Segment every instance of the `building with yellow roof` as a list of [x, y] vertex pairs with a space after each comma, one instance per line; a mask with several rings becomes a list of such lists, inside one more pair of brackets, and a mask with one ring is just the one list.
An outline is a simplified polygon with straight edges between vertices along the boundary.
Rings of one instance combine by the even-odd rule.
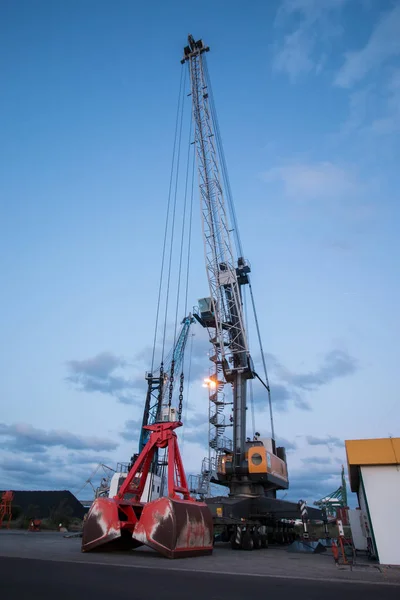
[[381, 564], [400, 565], [400, 442], [400, 438], [382, 438], [377, 439], [345, 440], [350, 486], [352, 491], [357, 493], [360, 510], [361, 527], [368, 542], [370, 553], [377, 558]]

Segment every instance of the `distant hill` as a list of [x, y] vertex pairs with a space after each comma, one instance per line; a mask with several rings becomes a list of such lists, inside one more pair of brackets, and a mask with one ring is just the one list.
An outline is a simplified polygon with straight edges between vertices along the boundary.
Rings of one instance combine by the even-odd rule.
[[[52, 512], [62, 508], [72, 518], [77, 518], [82, 519], [87, 511], [75, 496], [67, 489], [62, 491], [14, 491], [14, 498], [12, 504], [21, 508], [26, 517], [31, 518], [37, 518], [42, 519], [50, 517]], [[4, 493], [0, 490], [0, 497]], [[26, 514], [31, 511], [35, 514]]]

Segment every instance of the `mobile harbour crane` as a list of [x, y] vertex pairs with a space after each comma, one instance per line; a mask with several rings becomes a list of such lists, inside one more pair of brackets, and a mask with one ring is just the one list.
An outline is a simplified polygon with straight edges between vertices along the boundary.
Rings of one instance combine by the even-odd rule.
[[[244, 257], [233, 202], [205, 54], [210, 50], [201, 40], [196, 41], [190, 34], [181, 63], [189, 66], [192, 109], [205, 260], [210, 296], [198, 300], [198, 311], [193, 314], [196, 319], [208, 331], [212, 350], [210, 358], [213, 364], [210, 376], [206, 381], [209, 388], [210, 451], [202, 466], [202, 473], [192, 481], [192, 492], [205, 499], [213, 515], [215, 525], [220, 527], [223, 539], [230, 540], [233, 548], [253, 549], [267, 544], [268, 527], [286, 519], [298, 519], [300, 505], [276, 499], [276, 491], [287, 489], [289, 485], [285, 448], [276, 447], [270, 391], [250, 278], [250, 265]], [[246, 418], [248, 385], [253, 378], [258, 378], [267, 390], [270, 410], [271, 438], [263, 439], [255, 431], [253, 440], [246, 438]], [[264, 381], [255, 371], [250, 352], [244, 318], [243, 299], [245, 285], [249, 287], [265, 374]], [[207, 497], [210, 482], [229, 487], [229, 496]], [[232, 440], [224, 435], [227, 425], [224, 412], [225, 406], [232, 406]], [[309, 519], [323, 519], [322, 512], [311, 507], [308, 512]], [[226, 401], [225, 386], [231, 386], [232, 400]], [[235, 235], [236, 256], [233, 247], [231, 232]]]
[[[210, 83], [204, 53], [210, 49], [190, 36], [181, 62], [189, 65], [195, 146], [200, 197], [204, 248], [210, 296], [199, 300], [198, 309], [193, 316], [208, 331], [213, 351], [210, 357], [214, 367], [208, 379], [210, 435], [208, 440], [211, 451], [196, 485], [190, 490], [207, 502], [194, 502], [190, 495], [176, 441], [175, 428], [179, 426], [182, 409], [181, 394], [177, 421], [171, 417], [171, 394], [163, 407], [167, 387], [173, 385], [175, 359], [171, 363], [171, 373], [165, 372], [162, 360], [159, 375], [148, 373], [148, 387], [139, 454], [114, 498], [98, 498], [92, 507], [84, 531], [82, 549], [86, 551], [105, 545], [135, 547], [144, 543], [171, 557], [186, 555], [211, 553], [212, 523], [222, 531], [222, 539], [230, 540], [233, 548], [254, 549], [266, 544], [268, 539], [268, 527], [282, 528], [285, 519], [299, 518], [299, 505], [276, 499], [276, 490], [289, 488], [285, 449], [276, 447], [271, 402], [269, 402], [272, 438], [246, 438], [247, 387], [250, 381], [257, 377], [271, 396], [266, 370], [264, 380], [255, 372], [249, 348], [243, 309], [243, 296], [246, 285], [255, 308], [250, 279], [250, 267], [242, 251]], [[143, 498], [147, 478], [158, 461], [158, 450], [168, 448], [168, 496], [147, 502]], [[210, 481], [228, 487], [230, 496], [206, 497]], [[232, 441], [224, 435], [226, 427], [224, 412], [227, 405], [232, 405]], [[322, 519], [322, 511], [310, 507], [308, 513], [309, 519]], [[232, 402], [227, 402], [224, 393], [225, 386], [232, 387]], [[262, 359], [264, 358], [256, 314], [254, 310]], [[236, 238], [236, 255], [233, 250], [231, 230]], [[181, 534], [184, 530], [186, 539], [182, 546]], [[162, 514], [159, 528], [153, 528]], [[228, 212], [234, 224], [232, 231]], [[177, 538], [171, 531], [178, 531]]]

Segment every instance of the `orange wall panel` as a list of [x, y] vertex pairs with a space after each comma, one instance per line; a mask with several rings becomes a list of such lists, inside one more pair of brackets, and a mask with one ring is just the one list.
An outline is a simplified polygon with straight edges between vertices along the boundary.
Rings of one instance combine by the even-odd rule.
[[400, 464], [400, 438], [380, 438], [381, 439], [346, 440], [345, 442], [348, 464], [360, 466], [363, 465], [377, 465]]

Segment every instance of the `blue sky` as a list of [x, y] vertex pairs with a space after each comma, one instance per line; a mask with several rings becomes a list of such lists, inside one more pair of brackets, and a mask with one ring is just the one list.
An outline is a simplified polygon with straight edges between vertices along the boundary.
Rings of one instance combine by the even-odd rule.
[[[144, 396], [143, 377], [152, 341], [182, 50], [189, 32], [211, 45], [208, 61], [245, 253], [252, 265], [253, 283], [272, 387], [277, 435], [289, 443], [290, 497], [315, 499], [338, 487], [345, 439], [399, 435], [400, 412], [396, 377], [400, 334], [399, 238], [396, 234], [400, 215], [398, 166], [400, 121], [400, 5], [390, 0], [284, 0], [275, 2], [203, 1], [200, 6], [175, 2], [3, 1], [0, 8], [0, 67], [2, 74], [0, 101], [0, 197], [1, 205], [0, 266], [2, 277], [0, 316], [1, 421], [0, 488], [67, 488], [77, 491], [99, 461], [110, 465], [129, 459], [137, 443], [137, 425]], [[209, 365], [205, 335], [195, 327], [193, 342], [194, 366], [184, 443], [186, 470], [196, 473], [206, 449], [207, 396], [200, 382]], [[195, 204], [189, 304], [208, 293], [204, 267], [199, 209]], [[258, 431], [269, 433], [265, 402], [255, 389]]]

